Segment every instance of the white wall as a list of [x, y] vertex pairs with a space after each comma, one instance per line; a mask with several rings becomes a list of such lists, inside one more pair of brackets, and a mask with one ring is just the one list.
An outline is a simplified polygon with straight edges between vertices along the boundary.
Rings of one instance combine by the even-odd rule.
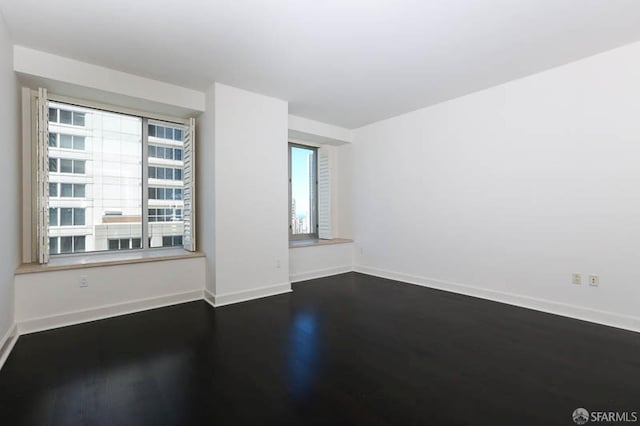
[[342, 243], [344, 244], [323, 245], [289, 248], [290, 278], [292, 282], [300, 281], [342, 273], [351, 271], [353, 263], [353, 243]]
[[205, 94], [202, 92], [87, 63], [21, 46], [14, 46], [14, 70], [21, 75], [23, 80], [32, 87], [40, 85], [48, 88], [50, 93], [62, 94], [146, 111], [185, 117], [204, 110], [205, 106]]
[[353, 186], [354, 182], [353, 177], [353, 145], [349, 143], [334, 148], [335, 155], [333, 159], [332, 182], [332, 215], [334, 226], [334, 235], [340, 238], [353, 239]]
[[230, 295], [240, 298], [262, 288], [266, 293], [290, 290], [288, 257], [287, 122], [287, 102], [216, 83], [214, 92], [215, 136], [215, 285], [216, 302], [232, 300]]
[[[640, 136], [640, 43], [628, 46], [474, 94], [357, 129], [355, 133], [355, 200], [354, 235], [357, 247], [355, 261], [359, 269], [421, 283], [539, 307], [640, 329], [640, 285]], [[600, 274], [600, 287], [571, 285], [571, 272]]]
[[292, 138], [306, 140], [310, 142], [322, 144], [338, 145], [352, 142], [353, 136], [353, 131], [345, 128], [293, 115], [288, 115], [288, 121], [289, 137]]
[[13, 325], [14, 321], [14, 294], [13, 273], [19, 261], [21, 244], [19, 239], [20, 225], [20, 208], [21, 204], [18, 196], [19, 174], [19, 116], [19, 96], [17, 80], [13, 71], [12, 49], [7, 31], [2, 16], [0, 16], [0, 122], [2, 153], [0, 157], [0, 199], [6, 200], [4, 208], [0, 209], [0, 222], [4, 225], [3, 242], [0, 246], [0, 350], [4, 342], [3, 338]]
[[[16, 292], [15, 297], [16, 305], [15, 316], [20, 328], [21, 333], [30, 332], [159, 306], [192, 300], [201, 299], [205, 278], [204, 257], [175, 260], [167, 260], [133, 264], [20, 274], [15, 277]], [[84, 276], [87, 280], [88, 287], [80, 287], [80, 279]]]
[[210, 293], [215, 293], [215, 194], [215, 85], [212, 85], [206, 93], [206, 104], [205, 111], [196, 120], [196, 157], [197, 161], [196, 170], [196, 189], [197, 195], [196, 204], [197, 212], [196, 216], [197, 240], [198, 249], [206, 254], [206, 288]]

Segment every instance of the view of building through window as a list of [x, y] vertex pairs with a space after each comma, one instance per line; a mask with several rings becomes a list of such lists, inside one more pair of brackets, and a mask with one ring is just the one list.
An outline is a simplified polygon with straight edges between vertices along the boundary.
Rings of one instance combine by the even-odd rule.
[[317, 151], [315, 148], [296, 145], [290, 145], [290, 174], [291, 187], [290, 190], [291, 195], [290, 218], [290, 228], [292, 236], [315, 234], [317, 233], [317, 194], [316, 187], [317, 179], [316, 175]]
[[[49, 102], [49, 248], [52, 255], [70, 253], [143, 248], [142, 218], [143, 190], [148, 196], [148, 240], [147, 247], [182, 246], [183, 224], [183, 181], [183, 128], [178, 125], [152, 121], [148, 123], [148, 165], [143, 158], [143, 118], [60, 103]], [[143, 182], [143, 166], [148, 170], [148, 182]]]

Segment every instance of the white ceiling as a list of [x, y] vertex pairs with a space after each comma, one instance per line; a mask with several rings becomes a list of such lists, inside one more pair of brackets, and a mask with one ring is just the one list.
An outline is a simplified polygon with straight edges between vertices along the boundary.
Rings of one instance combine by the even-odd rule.
[[351, 128], [403, 113], [559, 65], [640, 39], [640, 1], [634, 0], [229, 0], [55, 0], [0, 0], [0, 9], [8, 25], [14, 43], [95, 64], [196, 89], [204, 89], [216, 81], [287, 100], [292, 114]]

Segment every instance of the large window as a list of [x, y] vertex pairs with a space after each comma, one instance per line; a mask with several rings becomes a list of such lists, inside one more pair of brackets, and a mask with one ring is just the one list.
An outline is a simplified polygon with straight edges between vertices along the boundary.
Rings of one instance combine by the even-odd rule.
[[289, 188], [290, 210], [289, 226], [291, 239], [318, 238], [318, 216], [317, 212], [318, 202], [317, 156], [318, 148], [295, 144], [289, 144]]
[[38, 196], [47, 201], [38, 211], [46, 211], [47, 216], [37, 215], [39, 236], [43, 231], [46, 239], [39, 239], [38, 257], [42, 263], [47, 258], [41, 255], [42, 241], [47, 242], [48, 254], [52, 255], [113, 250], [124, 250], [182, 246], [186, 231], [189, 241], [193, 232], [190, 214], [193, 201], [191, 189], [192, 144], [184, 138], [193, 138], [193, 120], [187, 126], [176, 123], [59, 102], [49, 101], [44, 113], [48, 112], [48, 133], [38, 133], [37, 149], [46, 151], [44, 158], [38, 157], [38, 182], [44, 181], [48, 192]]

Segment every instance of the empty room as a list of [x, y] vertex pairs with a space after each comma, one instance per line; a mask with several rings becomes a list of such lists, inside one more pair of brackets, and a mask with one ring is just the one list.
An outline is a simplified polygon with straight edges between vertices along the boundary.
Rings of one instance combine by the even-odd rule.
[[635, 0], [184, 0], [180, 1], [68, 0], [0, 0], [0, 219], [4, 229], [0, 255], [0, 425], [155, 425], [548, 425], [640, 423], [640, 2]]

